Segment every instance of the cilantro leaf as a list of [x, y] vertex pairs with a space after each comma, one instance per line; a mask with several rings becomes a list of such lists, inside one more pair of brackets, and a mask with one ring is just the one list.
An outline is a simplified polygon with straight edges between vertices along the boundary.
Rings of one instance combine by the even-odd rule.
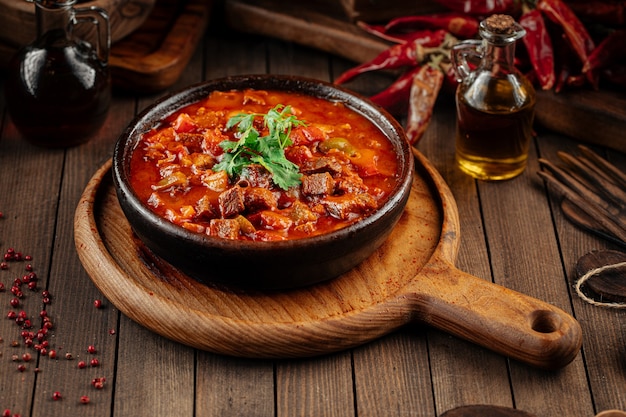
[[[213, 167], [214, 171], [226, 171], [231, 178], [241, 175], [244, 167], [253, 163], [263, 166], [272, 176], [273, 182], [279, 187], [285, 190], [300, 184], [300, 178], [299, 167], [287, 159], [284, 152], [285, 148], [293, 143], [289, 137], [293, 126], [306, 126], [305, 122], [299, 120], [291, 112], [291, 107], [280, 104], [269, 110], [267, 114], [253, 113], [247, 114], [243, 113], [235, 115], [227, 121], [226, 128], [231, 129], [236, 127], [235, 141], [227, 140], [221, 142], [220, 146], [224, 151], [222, 160]], [[255, 119], [262, 116], [264, 126], [269, 133], [265, 136], [261, 136], [259, 132], [254, 126]]]

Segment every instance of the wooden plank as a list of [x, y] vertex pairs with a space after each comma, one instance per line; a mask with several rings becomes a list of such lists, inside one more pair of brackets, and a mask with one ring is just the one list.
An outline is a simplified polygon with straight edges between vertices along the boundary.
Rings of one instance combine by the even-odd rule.
[[536, 109], [536, 119], [543, 126], [554, 131], [592, 144], [605, 146], [626, 154], [626, 96], [624, 92], [608, 90], [594, 91], [589, 89], [577, 90], [573, 89], [556, 94], [551, 91], [539, 91]]
[[277, 362], [276, 373], [276, 399], [277, 415], [304, 417], [314, 415], [319, 415], [333, 417], [351, 417], [355, 415], [354, 405], [352, 371], [349, 351], [310, 359], [282, 361]]
[[390, 44], [366, 33], [354, 25], [327, 14], [327, 10], [319, 8], [319, 4], [315, 3], [310, 7], [305, 7], [301, 4], [294, 4], [281, 2], [278, 7], [276, 1], [266, 0], [249, 2], [238, 0], [226, 0], [225, 5], [225, 20], [230, 27], [242, 31], [266, 36], [270, 36], [308, 46], [328, 52], [359, 62], [372, 58]]
[[[562, 278], [563, 273], [557, 238], [553, 232], [551, 214], [542, 188], [533, 184], [542, 185], [536, 174], [538, 167], [535, 147], [531, 146], [530, 164], [521, 176], [506, 182], [479, 182], [478, 191], [480, 196], [487, 239], [495, 282], [518, 291], [529, 294], [571, 312], [571, 306], [568, 291], [568, 285]], [[556, 374], [538, 372], [515, 362], [511, 362], [511, 383], [514, 388], [516, 407], [536, 415], [555, 415], [559, 413], [574, 417], [582, 417], [593, 414], [593, 407], [587, 388], [583, 359], [580, 354], [562, 373]], [[541, 230], [545, 231], [538, 242], [529, 230]], [[533, 261], [540, 258], [542, 263]]]
[[[572, 300], [575, 313], [583, 325], [584, 349], [586, 367], [596, 412], [612, 409], [626, 410], [626, 399], [623, 395], [626, 384], [626, 377], [620, 364], [623, 359], [623, 350], [626, 345], [626, 329], [623, 324], [624, 312], [611, 309], [596, 307], [586, 303], [573, 293]], [[559, 207], [560, 197], [550, 193], [550, 203], [555, 221], [555, 225], [562, 251], [563, 263], [567, 281], [571, 286], [576, 279], [575, 266], [579, 258], [589, 252], [602, 249], [623, 250], [617, 246], [579, 229], [564, 217]], [[557, 164], [562, 163], [557, 155], [557, 151], [564, 151], [574, 155], [578, 154], [576, 141], [548, 133], [540, 144], [541, 156]], [[610, 151], [605, 157], [622, 171], [626, 173], [626, 155]]]
[[355, 385], [356, 407], [359, 417], [398, 417], [410, 415], [430, 416], [435, 408], [433, 400], [431, 384], [425, 382], [431, 382], [429, 356], [429, 352], [425, 327], [417, 326], [410, 326], [400, 331], [375, 342], [367, 344], [354, 350], [353, 356]]
[[[512, 406], [515, 401], [512, 397], [506, 360], [499, 356], [444, 333], [431, 329], [428, 333], [428, 344], [431, 364], [432, 380], [436, 409], [442, 412], [467, 404], [488, 404], [504, 406]], [[436, 104], [432, 122], [418, 146], [428, 157], [444, 177], [454, 193], [462, 225], [472, 225], [460, 229], [460, 246], [456, 265], [462, 270], [489, 281], [492, 277], [476, 182], [457, 168], [453, 156], [454, 151], [455, 119], [454, 103], [451, 97], [441, 96]]]
[[[33, 257], [30, 262], [10, 262], [7, 269], [0, 269], [0, 280], [5, 286], [6, 290], [0, 293], [2, 317], [0, 321], [0, 357], [2, 364], [0, 375], [0, 406], [25, 414], [31, 409], [33, 402], [42, 397], [44, 393], [33, 399], [33, 394], [36, 381], [37, 352], [25, 346], [20, 327], [15, 321], [5, 319], [8, 310], [25, 311], [37, 330], [40, 328], [41, 292], [32, 292], [24, 287], [19, 308], [11, 308], [9, 302], [13, 297], [9, 289], [16, 278], [21, 278], [26, 272], [25, 266], [30, 263], [39, 279], [38, 288], [46, 288], [50, 271], [51, 249], [54, 244], [57, 210], [59, 206], [59, 190], [61, 186], [64, 158], [64, 150], [48, 150], [34, 147], [21, 138], [8, 116], [4, 116], [0, 139], [0, 176], [3, 180], [3, 195], [0, 199], [0, 211], [4, 212], [0, 223], [0, 253], [4, 254], [10, 248]], [[12, 362], [11, 355], [21, 355], [28, 352], [34, 358], [29, 362]], [[19, 372], [16, 368], [21, 364], [26, 366], [25, 372]], [[19, 346], [13, 347], [13, 342], [17, 342]], [[1, 104], [4, 109], [4, 97]]]
[[[198, 352], [197, 383], [195, 388], [196, 396], [196, 415], [203, 416], [238, 417], [242, 416], [273, 417], [277, 415], [275, 410], [274, 369], [272, 361], [244, 359], [221, 356], [205, 352]], [[307, 383], [306, 379], [302, 383]]]

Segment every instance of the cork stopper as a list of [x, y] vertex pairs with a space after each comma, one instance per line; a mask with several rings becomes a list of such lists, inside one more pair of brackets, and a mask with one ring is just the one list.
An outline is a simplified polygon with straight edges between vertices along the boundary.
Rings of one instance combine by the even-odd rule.
[[512, 17], [508, 15], [499, 14], [495, 14], [488, 17], [485, 21], [485, 28], [489, 31], [495, 34], [510, 35], [516, 32], [516, 26], [515, 21]]

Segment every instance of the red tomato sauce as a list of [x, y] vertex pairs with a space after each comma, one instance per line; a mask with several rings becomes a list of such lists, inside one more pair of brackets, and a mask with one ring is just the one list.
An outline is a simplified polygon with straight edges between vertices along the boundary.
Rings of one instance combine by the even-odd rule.
[[[154, 129], [144, 134], [133, 152], [130, 170], [131, 185], [138, 196], [153, 212], [188, 230], [222, 238], [261, 241], [296, 239], [322, 234], [345, 227], [370, 215], [387, 200], [398, 179], [398, 160], [392, 144], [376, 126], [364, 117], [342, 104], [302, 94], [279, 91], [246, 90], [211, 93], [206, 99], [179, 110]], [[224, 140], [237, 141], [235, 129], [226, 129], [226, 123], [232, 116], [242, 113], [266, 113], [277, 105], [290, 106], [293, 114], [306, 125], [292, 128], [290, 135], [292, 144], [283, 150], [287, 159], [298, 165], [301, 183], [286, 190], [277, 187], [268, 171], [259, 165], [249, 165], [239, 177], [231, 178], [224, 172], [211, 169], [223, 158], [224, 152], [220, 145]]]

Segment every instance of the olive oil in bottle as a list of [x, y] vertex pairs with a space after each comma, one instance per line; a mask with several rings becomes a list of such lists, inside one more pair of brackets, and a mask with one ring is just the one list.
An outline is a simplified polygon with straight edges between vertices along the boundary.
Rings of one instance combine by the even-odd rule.
[[[480, 31], [482, 41], [463, 41], [453, 50], [453, 58], [461, 81], [456, 92], [457, 114], [456, 161], [461, 170], [477, 179], [488, 180], [501, 180], [513, 178], [524, 171], [533, 130], [535, 99], [535, 91], [532, 85], [514, 66], [515, 41], [523, 36], [525, 32], [509, 15], [493, 15], [481, 22]], [[470, 70], [470, 58], [478, 61], [474, 70]]]

